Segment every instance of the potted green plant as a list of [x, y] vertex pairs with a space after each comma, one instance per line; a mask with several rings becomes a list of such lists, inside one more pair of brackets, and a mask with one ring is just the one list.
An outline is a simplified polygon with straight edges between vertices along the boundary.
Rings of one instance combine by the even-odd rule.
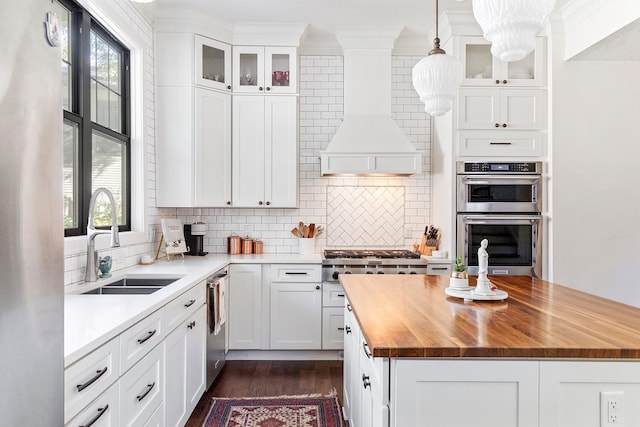
[[455, 288], [465, 288], [469, 286], [468, 275], [466, 271], [466, 267], [463, 262], [461, 256], [458, 256], [455, 262], [454, 266], [454, 270], [450, 276], [450, 287]]

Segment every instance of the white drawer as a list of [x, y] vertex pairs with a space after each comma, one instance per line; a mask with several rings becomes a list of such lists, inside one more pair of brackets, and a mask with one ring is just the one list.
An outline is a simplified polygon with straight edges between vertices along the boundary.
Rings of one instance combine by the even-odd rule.
[[272, 281], [283, 282], [319, 282], [321, 279], [321, 264], [271, 264], [271, 273]]
[[451, 264], [443, 263], [439, 264], [428, 264], [427, 266], [427, 270], [426, 274], [431, 275], [449, 275], [451, 272], [452, 268]]
[[526, 157], [536, 157], [543, 156], [545, 152], [544, 142], [545, 144], [544, 133], [539, 131], [525, 131], [521, 130], [511, 131], [500, 131], [475, 130], [471, 131], [458, 131], [458, 152], [459, 156], [488, 156], [507, 157], [511, 156]]
[[163, 401], [164, 389], [164, 371], [162, 353], [163, 355], [162, 346], [157, 346], [120, 379], [121, 411], [120, 426], [141, 426], [148, 422]]
[[323, 307], [344, 307], [345, 303], [345, 294], [342, 285], [338, 284], [330, 283], [323, 283]]
[[115, 427], [119, 426], [120, 420], [119, 383], [120, 382], [116, 382], [78, 414], [65, 425], [67, 427], [91, 426], [96, 427]]
[[344, 329], [345, 325], [344, 318], [344, 307], [325, 307], [323, 310], [323, 316], [322, 323], [323, 321], [322, 338], [322, 349], [327, 350], [341, 350], [344, 346]]
[[121, 376], [154, 347], [161, 342], [165, 336], [162, 323], [163, 308], [150, 315], [122, 333], [120, 337], [121, 347], [121, 360], [120, 364], [121, 370]]
[[164, 427], [165, 423], [164, 422], [164, 401], [147, 421], [144, 425], [144, 427]]
[[165, 323], [165, 330], [167, 334], [169, 333], [179, 325], [202, 305], [206, 303], [206, 281], [202, 281], [189, 290], [182, 294], [165, 306], [163, 318]]
[[118, 379], [120, 370], [120, 353], [119, 338], [114, 338], [68, 367], [64, 371], [64, 391], [65, 413], [64, 419], [66, 423], [103, 392]]

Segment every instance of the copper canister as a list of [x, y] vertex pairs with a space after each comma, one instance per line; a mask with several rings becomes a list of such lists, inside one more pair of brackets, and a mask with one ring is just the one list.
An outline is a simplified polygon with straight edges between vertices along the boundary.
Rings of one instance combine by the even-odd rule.
[[232, 235], [228, 237], [228, 254], [232, 254], [233, 255], [237, 254], [241, 254], [241, 240], [240, 236], [236, 235]]
[[253, 252], [253, 241], [251, 238], [247, 237], [242, 239], [242, 254], [252, 254]]
[[253, 253], [256, 254], [262, 254], [263, 252], [263, 243], [261, 240], [257, 239], [253, 242]]

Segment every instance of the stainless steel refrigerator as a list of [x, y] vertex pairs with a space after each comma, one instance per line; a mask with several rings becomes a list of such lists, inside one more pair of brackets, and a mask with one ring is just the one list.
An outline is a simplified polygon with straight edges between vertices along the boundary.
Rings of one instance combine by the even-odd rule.
[[60, 48], [50, 47], [45, 36], [45, 16], [53, 8], [50, 0], [33, 0], [13, 1], [1, 0], [0, 5], [0, 38], [2, 45], [0, 56], [0, 318], [0, 426], [61, 426], [63, 422], [63, 347], [64, 255], [62, 175], [62, 121]]

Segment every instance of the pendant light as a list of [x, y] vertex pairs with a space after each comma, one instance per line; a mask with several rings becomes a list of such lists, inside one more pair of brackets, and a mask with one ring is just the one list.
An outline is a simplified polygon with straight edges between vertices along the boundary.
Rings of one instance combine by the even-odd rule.
[[472, 0], [473, 13], [483, 32], [484, 37], [492, 43], [491, 51], [494, 56], [505, 62], [521, 60], [535, 49], [535, 38], [544, 26], [549, 15], [554, 7], [556, 0]]
[[438, 0], [436, 0], [436, 35], [433, 49], [429, 51], [428, 56], [419, 61], [413, 68], [412, 73], [412, 79], [414, 87], [425, 106], [425, 111], [432, 116], [440, 116], [451, 110], [453, 100], [457, 94], [457, 90], [461, 83], [462, 79], [462, 63], [457, 59], [447, 54], [444, 50], [440, 48], [440, 40], [438, 36]]

